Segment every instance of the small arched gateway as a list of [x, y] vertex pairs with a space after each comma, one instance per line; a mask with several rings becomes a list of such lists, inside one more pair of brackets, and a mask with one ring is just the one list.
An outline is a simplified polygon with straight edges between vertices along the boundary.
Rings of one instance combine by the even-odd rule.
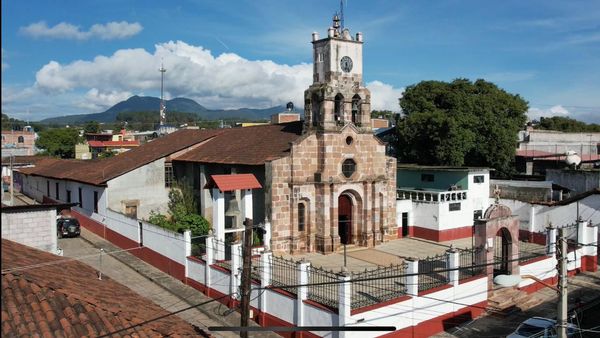
[[493, 283], [493, 276], [500, 274], [519, 274], [518, 258], [519, 250], [518, 244], [519, 224], [518, 217], [514, 216], [510, 208], [502, 204], [496, 203], [489, 207], [484, 214], [483, 218], [475, 221], [474, 238], [476, 247], [484, 247], [486, 251], [486, 262], [478, 262], [484, 264], [493, 263], [486, 266], [487, 275], [489, 280], [488, 284], [491, 290]]

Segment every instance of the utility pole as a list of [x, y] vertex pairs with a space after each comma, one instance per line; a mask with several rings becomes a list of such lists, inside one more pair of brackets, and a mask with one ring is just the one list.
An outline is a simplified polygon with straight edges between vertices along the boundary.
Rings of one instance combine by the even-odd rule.
[[14, 155], [10, 155], [10, 205], [13, 206], [14, 206], [14, 182], [13, 163]]
[[[241, 281], [240, 289], [241, 293], [241, 321], [240, 326], [243, 328], [248, 327], [250, 313], [251, 273], [251, 254], [253, 235], [253, 219], [245, 218], [244, 224], [245, 228], [242, 252], [243, 252], [243, 261]], [[244, 338], [248, 338], [248, 331], [240, 331], [240, 337]]]
[[564, 235], [564, 226], [558, 229], [557, 247], [558, 247], [557, 253], [558, 269], [558, 303], [557, 330], [558, 338], [567, 338], [567, 255], [567, 242]]
[[161, 88], [160, 109], [160, 118], [159, 122], [160, 126], [161, 126], [165, 125], [166, 121], [166, 106], [164, 100], [163, 90], [164, 86], [163, 87], [164, 79], [164, 74], [166, 70], [161, 62], [161, 67], [158, 72], [161, 72]]

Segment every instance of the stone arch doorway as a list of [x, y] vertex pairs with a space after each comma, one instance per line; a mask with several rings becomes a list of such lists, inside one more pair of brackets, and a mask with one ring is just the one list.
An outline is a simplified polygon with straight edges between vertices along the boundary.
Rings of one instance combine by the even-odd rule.
[[338, 234], [340, 237], [340, 242], [343, 244], [351, 244], [353, 236], [353, 202], [351, 198], [348, 194], [341, 194], [338, 198]]
[[494, 250], [494, 276], [502, 274], [510, 274], [511, 271], [509, 262], [512, 257], [512, 244], [513, 240], [510, 231], [505, 227], [501, 227], [497, 232], [495, 237]]

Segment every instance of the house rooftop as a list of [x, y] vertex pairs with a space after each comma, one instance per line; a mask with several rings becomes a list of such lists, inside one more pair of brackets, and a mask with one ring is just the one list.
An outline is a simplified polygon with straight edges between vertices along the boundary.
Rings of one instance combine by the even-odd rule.
[[439, 166], [423, 165], [413, 164], [397, 163], [397, 169], [410, 169], [414, 170], [433, 171], [490, 171], [495, 170], [487, 167], [469, 167], [447, 166]]
[[198, 336], [206, 333], [175, 316], [171, 316], [157, 320], [152, 319], [169, 313], [159, 306], [106, 276], [99, 280], [97, 276], [97, 271], [84, 263], [31, 248], [2, 238], [2, 334], [2, 336], [42, 336], [47, 337], [98, 336], [119, 330], [145, 321], [149, 322], [111, 336], [124, 336], [155, 337], [159, 336], [181, 337]]

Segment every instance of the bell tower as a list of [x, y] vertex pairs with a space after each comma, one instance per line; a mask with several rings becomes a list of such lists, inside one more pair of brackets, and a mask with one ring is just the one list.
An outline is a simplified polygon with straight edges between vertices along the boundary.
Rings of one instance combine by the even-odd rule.
[[358, 32], [353, 38], [350, 33], [349, 29], [340, 27], [340, 19], [336, 14], [333, 18], [333, 25], [329, 27], [327, 37], [320, 40], [318, 33], [314, 32], [312, 36], [313, 52], [313, 83], [305, 92], [305, 118], [304, 127], [305, 131], [335, 131], [351, 122], [360, 132], [371, 132], [370, 109], [370, 91], [364, 87], [362, 76], [363, 70], [362, 50], [363, 40], [362, 33]]

